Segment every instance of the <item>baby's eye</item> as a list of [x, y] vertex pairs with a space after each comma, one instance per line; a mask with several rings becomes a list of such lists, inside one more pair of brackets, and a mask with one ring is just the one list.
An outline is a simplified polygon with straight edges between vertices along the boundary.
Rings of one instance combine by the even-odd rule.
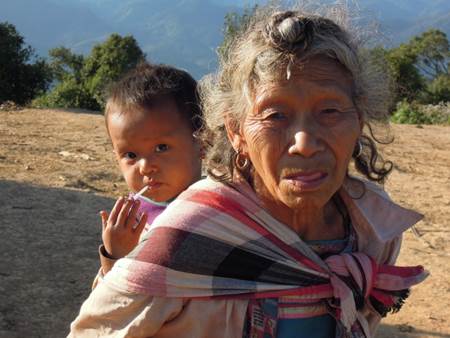
[[128, 152], [124, 153], [123, 157], [127, 159], [131, 159], [131, 160], [136, 158], [138, 156], [135, 153], [131, 152]]
[[166, 144], [158, 144], [155, 148], [155, 152], [159, 153], [166, 152], [169, 148], [170, 147]]

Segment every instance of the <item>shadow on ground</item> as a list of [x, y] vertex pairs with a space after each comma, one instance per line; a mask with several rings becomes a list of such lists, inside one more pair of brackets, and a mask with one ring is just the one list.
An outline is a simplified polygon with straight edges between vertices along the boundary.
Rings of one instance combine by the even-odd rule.
[[90, 285], [98, 267], [97, 248], [100, 242], [101, 227], [99, 221], [98, 210], [112, 207], [114, 200], [80, 191], [32, 186], [11, 181], [0, 181], [0, 300], [0, 337], [14, 338], [19, 337], [63, 337], [67, 335], [70, 322], [75, 318], [82, 302], [90, 292]]
[[409, 325], [393, 325], [381, 324], [377, 332], [376, 338], [450, 338], [450, 331], [447, 333], [428, 331], [415, 328]]

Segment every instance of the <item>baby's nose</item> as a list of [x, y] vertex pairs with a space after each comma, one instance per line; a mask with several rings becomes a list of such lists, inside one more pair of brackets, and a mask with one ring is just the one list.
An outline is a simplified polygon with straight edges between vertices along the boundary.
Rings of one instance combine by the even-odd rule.
[[152, 158], [144, 158], [140, 160], [139, 166], [140, 172], [143, 176], [151, 174], [157, 171], [157, 165], [154, 159]]

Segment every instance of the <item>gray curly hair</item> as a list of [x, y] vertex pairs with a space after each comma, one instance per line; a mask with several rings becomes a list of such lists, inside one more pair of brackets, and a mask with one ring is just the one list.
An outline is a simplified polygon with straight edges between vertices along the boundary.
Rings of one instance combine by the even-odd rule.
[[224, 119], [228, 119], [231, 128], [238, 130], [241, 122], [252, 108], [256, 86], [272, 81], [279, 81], [290, 77], [291, 69], [299, 65], [301, 61], [319, 55], [324, 55], [340, 62], [350, 72], [354, 85], [354, 103], [365, 124], [364, 131], [353, 154], [355, 169], [370, 180], [382, 183], [393, 168], [392, 162], [383, 160], [376, 147], [376, 142], [383, 143], [374, 136], [373, 126], [379, 122], [386, 123], [391, 94], [391, 86], [387, 73], [379, 63], [372, 62], [360, 36], [351, 33], [359, 31], [350, 28], [348, 17], [348, 9], [342, 6], [336, 6], [310, 12], [305, 10], [281, 11], [272, 7], [259, 8], [247, 26], [235, 37], [219, 60], [220, 64], [217, 74], [206, 76], [200, 83], [200, 89], [205, 121], [203, 139], [210, 146], [204, 163], [210, 175], [222, 181], [230, 181], [234, 171], [239, 170], [236, 166], [236, 153], [227, 137]]

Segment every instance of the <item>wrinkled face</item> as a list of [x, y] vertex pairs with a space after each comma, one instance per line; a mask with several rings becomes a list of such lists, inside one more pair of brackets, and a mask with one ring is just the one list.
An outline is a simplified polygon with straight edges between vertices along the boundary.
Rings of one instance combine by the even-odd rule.
[[146, 185], [150, 187], [144, 195], [158, 202], [166, 201], [175, 197], [191, 184], [199, 179], [201, 175], [200, 149], [192, 134], [190, 126], [180, 115], [174, 102], [168, 101], [148, 111], [132, 111], [121, 114], [112, 110], [108, 117], [108, 129], [119, 166], [130, 190], [136, 192], [140, 190]]
[[302, 68], [295, 71], [289, 80], [262, 85], [256, 90], [253, 108], [245, 118], [238, 133], [229, 133], [235, 149], [239, 149], [250, 158], [254, 169], [253, 178], [255, 190], [270, 209], [275, 210], [285, 207], [296, 210], [303, 207], [322, 208], [342, 185], [352, 153], [362, 128], [362, 122], [352, 100], [352, 83], [349, 73], [338, 63], [329, 58], [317, 56], [313, 59], [305, 61]]

